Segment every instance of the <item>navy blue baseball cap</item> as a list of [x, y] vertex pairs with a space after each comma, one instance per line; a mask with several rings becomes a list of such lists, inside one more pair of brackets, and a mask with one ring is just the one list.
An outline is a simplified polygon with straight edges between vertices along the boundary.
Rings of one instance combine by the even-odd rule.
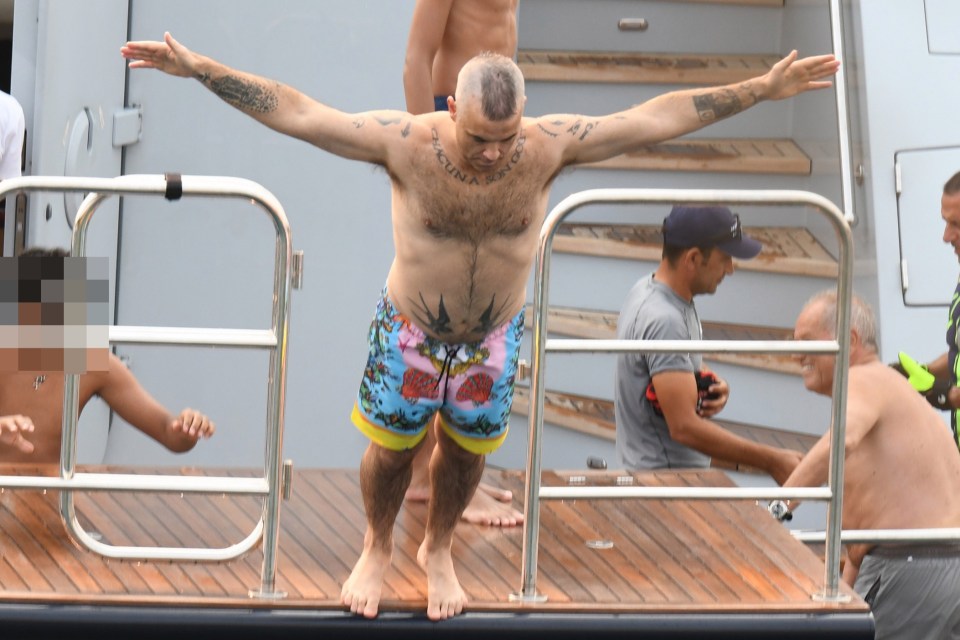
[[665, 244], [683, 248], [696, 247], [716, 247], [733, 257], [740, 259], [752, 259], [758, 255], [762, 247], [759, 241], [743, 233], [739, 216], [731, 212], [729, 208], [720, 206], [687, 206], [675, 205], [665, 219], [663, 225], [663, 235]]

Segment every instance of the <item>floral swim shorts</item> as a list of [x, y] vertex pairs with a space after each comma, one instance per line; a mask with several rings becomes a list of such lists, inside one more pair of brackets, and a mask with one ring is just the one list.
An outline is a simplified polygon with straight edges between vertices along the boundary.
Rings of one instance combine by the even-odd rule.
[[441, 428], [465, 450], [478, 454], [490, 453], [501, 445], [507, 433], [524, 322], [524, 310], [476, 343], [449, 344], [426, 335], [396, 310], [384, 291], [369, 331], [369, 356], [351, 420], [366, 436], [381, 446], [399, 451], [415, 447], [423, 438], [434, 414], [439, 412]]

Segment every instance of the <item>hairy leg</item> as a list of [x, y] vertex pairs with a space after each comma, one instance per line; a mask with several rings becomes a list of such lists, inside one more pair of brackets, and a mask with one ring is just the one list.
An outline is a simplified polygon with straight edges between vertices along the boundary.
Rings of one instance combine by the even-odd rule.
[[[512, 506], [512, 492], [481, 482], [462, 515], [462, 520], [475, 524], [509, 527], [523, 523], [523, 514]], [[440, 430], [437, 417], [424, 439], [422, 447], [417, 451], [413, 464], [412, 479], [405, 498], [410, 501], [428, 501], [430, 494], [430, 485], [429, 464], [437, 442], [436, 432]]]
[[351, 574], [343, 586], [341, 596], [342, 603], [350, 608], [351, 612], [370, 618], [377, 616], [383, 580], [392, 558], [394, 524], [411, 476], [411, 464], [416, 451], [396, 452], [371, 442], [364, 454], [360, 469], [360, 482], [367, 522], [363, 550]]
[[464, 510], [477, 488], [484, 466], [484, 457], [463, 450], [441, 431], [437, 433], [438, 442], [431, 459], [430, 470], [432, 490], [430, 500], [425, 538], [418, 552], [418, 560], [427, 573], [428, 599], [427, 616], [432, 620], [446, 619], [461, 613], [466, 602], [466, 596], [457, 578], [453, 565], [451, 548], [454, 529]]

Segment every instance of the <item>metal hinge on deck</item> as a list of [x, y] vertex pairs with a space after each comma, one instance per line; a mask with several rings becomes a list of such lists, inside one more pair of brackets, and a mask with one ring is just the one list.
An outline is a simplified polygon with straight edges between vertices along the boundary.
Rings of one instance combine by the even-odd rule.
[[301, 290], [303, 278], [303, 266], [304, 254], [302, 250], [292, 252], [292, 259], [291, 269], [292, 273], [292, 281], [291, 286], [296, 290]]

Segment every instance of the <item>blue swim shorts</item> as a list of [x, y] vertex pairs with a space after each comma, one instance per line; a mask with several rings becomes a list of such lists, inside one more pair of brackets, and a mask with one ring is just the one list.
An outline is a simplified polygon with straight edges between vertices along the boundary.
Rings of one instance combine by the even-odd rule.
[[441, 429], [463, 448], [475, 454], [486, 454], [498, 449], [507, 433], [524, 322], [523, 311], [480, 341], [466, 344], [449, 344], [426, 335], [397, 311], [384, 292], [369, 331], [370, 352], [351, 420], [371, 440], [389, 449], [400, 451], [412, 448], [422, 440], [434, 414], [439, 412]]

